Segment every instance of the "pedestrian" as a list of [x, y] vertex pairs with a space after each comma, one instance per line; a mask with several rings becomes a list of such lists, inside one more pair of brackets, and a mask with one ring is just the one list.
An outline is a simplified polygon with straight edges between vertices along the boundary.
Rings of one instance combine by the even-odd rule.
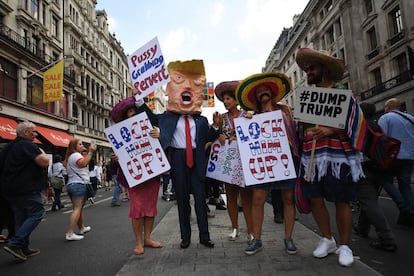
[[[191, 242], [190, 210], [190, 193], [194, 197], [200, 243], [207, 247], [212, 248], [215, 244], [211, 241], [208, 229], [207, 206], [205, 192], [206, 159], [205, 148], [206, 144], [215, 140], [219, 135], [222, 117], [217, 113], [213, 114], [213, 125], [209, 126], [207, 118], [200, 115], [204, 97], [203, 90], [206, 80], [203, 60], [171, 61], [167, 66], [171, 80], [166, 87], [166, 96], [168, 96], [167, 111], [158, 116], [160, 130], [160, 141], [163, 148], [170, 160], [171, 167], [170, 172], [178, 207], [181, 237], [180, 248], [188, 248]], [[141, 108], [149, 110], [147, 106], [142, 103], [137, 103]]]
[[[89, 169], [88, 168], [90, 161], [91, 161], [96, 150], [96, 145], [92, 143], [87, 150], [80, 139], [74, 138], [69, 143], [63, 164], [66, 168], [68, 176], [67, 193], [71, 200], [73, 209], [70, 217], [68, 229], [65, 238], [69, 241], [76, 241], [84, 239], [84, 234], [91, 231], [91, 227], [84, 225], [83, 207], [87, 199], [86, 190], [87, 189], [86, 185], [90, 185]], [[79, 235], [74, 232], [76, 225], [79, 229]], [[86, 156], [81, 153], [86, 151], [87, 151]]]
[[[132, 226], [136, 241], [135, 247], [133, 251], [135, 255], [139, 255], [144, 254], [144, 247], [158, 248], [162, 248], [163, 246], [160, 242], [153, 240], [151, 236], [156, 215], [157, 215], [157, 208], [158, 196], [160, 185], [160, 177], [158, 176], [132, 187], [128, 184], [124, 174], [119, 166], [117, 181], [118, 185], [122, 183], [130, 198], [130, 208], [129, 217], [131, 218]], [[138, 109], [135, 105], [135, 97], [129, 97], [116, 104], [111, 112], [111, 117], [114, 122], [118, 123], [124, 120], [132, 117], [138, 113]], [[157, 127], [154, 127], [149, 133], [152, 138], [159, 138], [159, 131]], [[118, 161], [117, 157], [115, 157], [114, 161]]]
[[[372, 241], [369, 245], [375, 248], [391, 252], [397, 251], [397, 247], [393, 233], [378, 202], [378, 197], [382, 189], [386, 173], [386, 171], [382, 169], [373, 161], [366, 157], [362, 165], [365, 175], [365, 177], [360, 180], [357, 186], [357, 197], [360, 207], [360, 213], [358, 218], [358, 222], [354, 225], [354, 230], [360, 237], [367, 238], [369, 234], [371, 225], [373, 225], [378, 236], [378, 240]], [[375, 104], [363, 102], [359, 105], [363, 111], [365, 118], [374, 131], [379, 132], [381, 131], [381, 127], [374, 121], [375, 111]]]
[[[385, 102], [385, 111], [386, 113], [379, 118], [378, 123], [383, 129], [387, 135], [397, 139], [401, 141], [400, 150], [397, 156], [396, 162], [392, 169], [388, 171], [385, 176], [384, 188], [397, 206], [399, 210], [399, 215], [397, 220], [397, 224], [408, 226], [414, 226], [414, 197], [411, 185], [411, 178], [413, 170], [414, 160], [414, 116], [410, 114], [401, 111], [401, 101], [397, 98], [391, 98]], [[398, 190], [394, 183], [394, 178], [396, 178], [398, 182]]]
[[[252, 215], [251, 211], [252, 203], [252, 189], [246, 186], [243, 178], [240, 178], [240, 183], [225, 183], [225, 188], [227, 200], [227, 209], [232, 227], [232, 231], [228, 236], [229, 240], [234, 241], [238, 238], [240, 234], [238, 221], [239, 209], [238, 199], [240, 196], [242, 209], [247, 229], [246, 237], [249, 243], [253, 241]], [[244, 111], [239, 109], [235, 93], [237, 87], [240, 81], [226, 81], [218, 84], [215, 89], [215, 95], [224, 105], [227, 111], [226, 113], [222, 114], [223, 117], [222, 132], [219, 137], [219, 141], [223, 146], [226, 142], [231, 143], [237, 143], [237, 141], [234, 124], [234, 119], [244, 117]], [[241, 162], [239, 152], [238, 155], [238, 165], [241, 169]]]
[[52, 206], [51, 211], [57, 211], [55, 210], [60, 209], [64, 208], [64, 206], [61, 202], [61, 196], [62, 190], [65, 184], [65, 176], [67, 175], [66, 168], [63, 166], [62, 161], [62, 156], [58, 154], [57, 154], [53, 156], [53, 163], [50, 170], [50, 185], [53, 187], [54, 191], [54, 200]]
[[92, 205], [93, 203], [94, 205], [94, 198], [96, 195], [98, 188], [98, 184], [100, 181], [100, 174], [99, 169], [94, 158], [92, 158], [88, 165], [89, 174], [90, 184], [92, 187], [92, 193], [91, 193], [89, 198], [88, 199]]
[[120, 171], [121, 170], [119, 165], [117, 159], [116, 155], [113, 153], [111, 153], [111, 158], [108, 167], [108, 171], [111, 178], [112, 186], [114, 187], [113, 194], [111, 201], [111, 207], [117, 207], [121, 206], [120, 199], [121, 194], [122, 190], [120, 186], [120, 183], [118, 183], [118, 170]]
[[24, 121], [19, 123], [16, 129], [16, 138], [6, 146], [4, 150], [0, 153], [1, 183], [2, 194], [6, 199], [10, 205], [14, 215], [15, 227], [15, 235], [10, 238], [4, 250], [11, 254], [19, 260], [24, 261], [29, 257], [34, 256], [40, 253], [40, 249], [33, 249], [29, 247], [30, 243], [29, 239], [31, 234], [41, 221], [45, 212], [41, 192], [47, 188], [47, 181], [45, 172], [49, 165], [49, 159], [45, 152], [33, 142], [37, 135], [36, 125], [28, 121]]
[[[300, 173], [304, 196], [310, 198], [312, 214], [321, 231], [322, 237], [313, 253], [313, 257], [322, 258], [331, 253], [337, 252], [339, 259], [339, 264], [343, 266], [351, 266], [354, 260], [352, 251], [349, 247], [350, 236], [352, 229], [352, 211], [350, 202], [354, 201], [356, 194], [356, 185], [360, 178], [364, 176], [361, 164], [363, 154], [356, 150], [362, 150], [356, 146], [362, 137], [358, 131], [352, 128], [344, 130], [330, 127], [308, 124], [303, 124], [303, 132], [299, 134], [303, 139]], [[327, 88], [336, 88], [335, 82], [341, 79], [345, 70], [343, 60], [329, 55], [325, 52], [301, 47], [296, 54], [296, 61], [299, 66], [307, 75], [307, 84]], [[324, 199], [335, 203], [337, 224], [339, 235], [339, 249], [332, 234], [329, 219], [329, 214]], [[363, 125], [364, 120], [358, 104], [353, 96], [349, 107], [354, 111], [347, 120], [357, 125]], [[305, 176], [312, 162], [310, 181]], [[312, 147], [314, 139], [316, 146]], [[311, 156], [315, 157], [311, 163]], [[314, 147], [314, 155], [312, 153]]]
[[[291, 91], [292, 86], [289, 77], [282, 73], [278, 72], [272, 72], [270, 73], [254, 74], [241, 81], [236, 91], [236, 97], [241, 107], [245, 110], [252, 110], [257, 114], [281, 110], [293, 159], [297, 165], [299, 158], [299, 146], [297, 134], [297, 125], [293, 118], [290, 107], [279, 102], [285, 94]], [[261, 238], [264, 215], [264, 205], [270, 191], [274, 189], [281, 189], [284, 214], [284, 243], [285, 251], [289, 254], [296, 254], [298, 250], [294, 242], [292, 237], [295, 219], [295, 214], [294, 189], [297, 179], [293, 178], [264, 184], [257, 185], [253, 187], [252, 210], [251, 212], [253, 220], [252, 219], [254, 241], [244, 250], [245, 254], [250, 255], [254, 255], [263, 248]]]

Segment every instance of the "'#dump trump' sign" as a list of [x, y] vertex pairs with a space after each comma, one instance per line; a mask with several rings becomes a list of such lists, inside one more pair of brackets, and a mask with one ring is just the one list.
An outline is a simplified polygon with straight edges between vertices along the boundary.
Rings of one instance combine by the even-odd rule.
[[170, 81], [170, 77], [168, 73], [157, 37], [155, 37], [128, 57], [128, 65], [134, 89], [140, 98], [144, 97], [153, 91]]
[[132, 187], [142, 183], [169, 170], [170, 165], [163, 151], [158, 139], [153, 138], [148, 134], [153, 128], [145, 112], [144, 112], [105, 129], [105, 133], [114, 152], [118, 157], [120, 166], [125, 176], [129, 186]]
[[317, 87], [298, 87], [295, 91], [294, 114], [294, 118], [303, 122], [316, 124], [338, 128], [345, 129], [348, 111], [352, 94], [352, 90], [336, 89], [332, 89]]
[[225, 145], [221, 145], [219, 141], [217, 140], [212, 144], [207, 167], [206, 176], [226, 183], [233, 184], [243, 187], [245, 186], [244, 181], [240, 157], [237, 143], [235, 140], [231, 143], [226, 139]]
[[246, 186], [260, 184], [282, 180], [296, 178], [296, 174], [282, 115], [280, 110], [278, 111], [268, 112], [256, 115], [251, 119], [241, 118], [235, 118], [236, 133]]

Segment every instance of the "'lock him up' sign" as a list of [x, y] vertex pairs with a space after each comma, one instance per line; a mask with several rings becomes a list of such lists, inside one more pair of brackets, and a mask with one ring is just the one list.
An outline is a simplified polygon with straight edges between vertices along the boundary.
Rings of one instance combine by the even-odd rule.
[[352, 90], [337, 89], [314, 87], [298, 87], [294, 92], [295, 99], [294, 106], [294, 118], [302, 122], [311, 123], [338, 128], [345, 129], [348, 111], [352, 94]]

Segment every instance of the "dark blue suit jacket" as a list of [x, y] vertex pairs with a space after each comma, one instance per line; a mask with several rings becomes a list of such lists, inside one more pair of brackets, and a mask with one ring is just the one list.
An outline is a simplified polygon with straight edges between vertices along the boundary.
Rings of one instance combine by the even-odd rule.
[[[209, 126], [207, 118], [203, 116], [199, 115], [192, 115], [195, 122], [196, 128], [196, 135], [195, 139], [196, 145], [194, 160], [196, 165], [197, 173], [201, 176], [205, 176], [206, 170], [206, 161], [205, 146], [207, 142], [214, 141], [218, 136], [220, 132]], [[161, 133], [160, 142], [165, 152], [168, 152], [179, 118], [181, 114], [170, 112], [168, 111], [160, 115], [158, 123]]]

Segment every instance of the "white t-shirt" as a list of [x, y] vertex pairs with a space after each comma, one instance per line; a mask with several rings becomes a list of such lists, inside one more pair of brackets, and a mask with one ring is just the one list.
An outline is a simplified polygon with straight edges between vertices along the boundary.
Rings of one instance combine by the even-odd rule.
[[75, 183], [81, 183], [86, 184], [90, 182], [89, 177], [89, 173], [88, 166], [82, 168], [77, 165], [76, 162], [81, 159], [84, 158], [79, 152], [75, 152], [70, 155], [68, 159], [67, 167], [68, 179], [68, 184]]

